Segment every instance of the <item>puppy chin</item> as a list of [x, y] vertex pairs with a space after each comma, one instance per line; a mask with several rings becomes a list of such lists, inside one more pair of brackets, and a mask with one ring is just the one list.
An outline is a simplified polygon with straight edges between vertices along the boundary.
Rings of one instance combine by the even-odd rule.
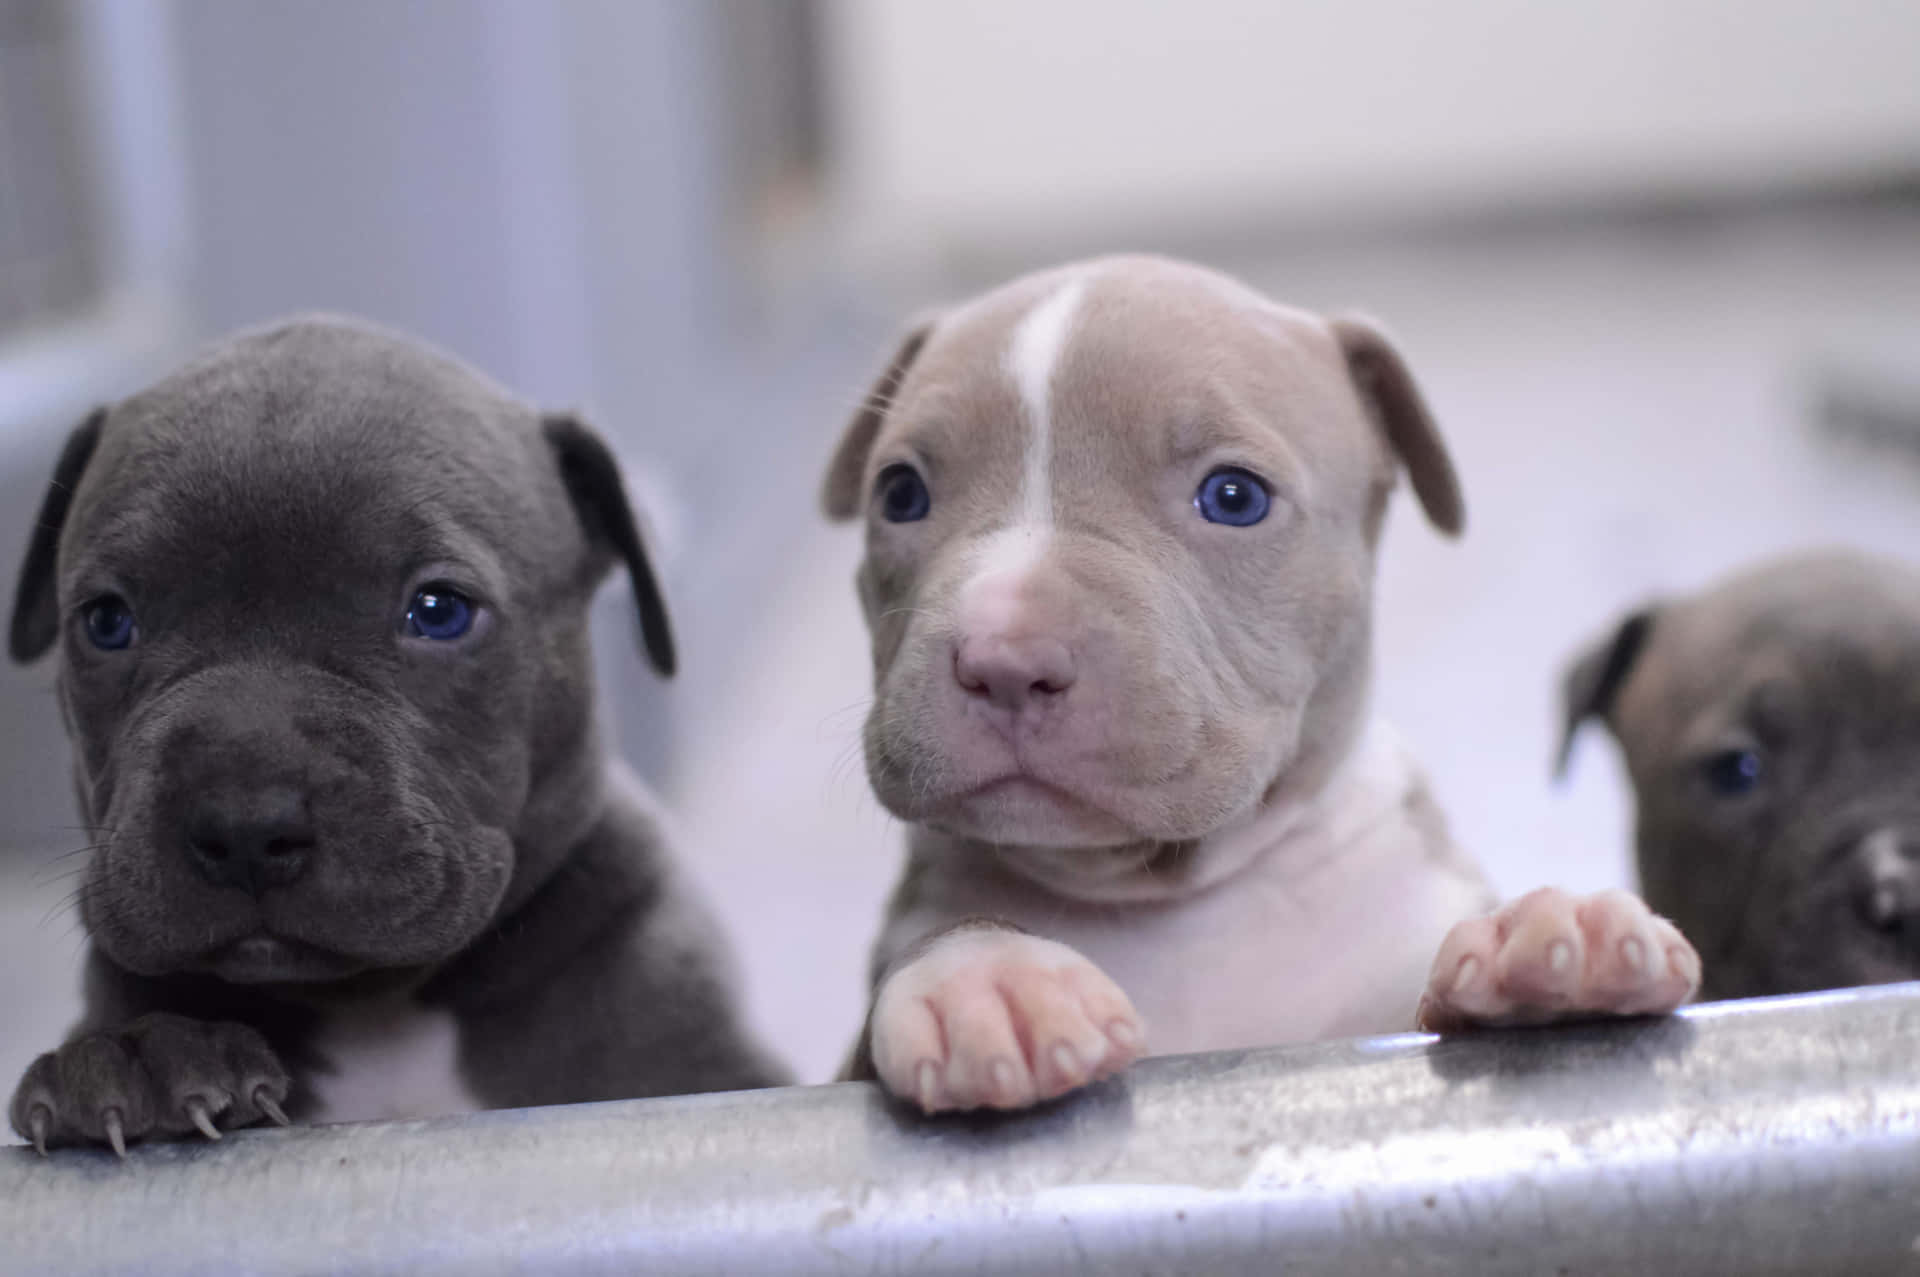
[[254, 923], [220, 927], [191, 938], [183, 934], [165, 935], [145, 930], [130, 930], [116, 917], [87, 927], [95, 944], [115, 965], [137, 975], [157, 977], [202, 973], [235, 984], [325, 983], [359, 975], [376, 964], [365, 959], [277, 934]]
[[1118, 817], [1059, 788], [1027, 777], [1017, 776], [990, 783], [939, 804], [938, 810], [928, 813], [926, 823], [942, 832], [998, 845], [1072, 850], [1116, 847], [1140, 843], [1142, 835]]
[[206, 973], [235, 984], [304, 984], [330, 982], [361, 974], [368, 966], [363, 960], [264, 932], [256, 932], [215, 950], [205, 958], [202, 965]]

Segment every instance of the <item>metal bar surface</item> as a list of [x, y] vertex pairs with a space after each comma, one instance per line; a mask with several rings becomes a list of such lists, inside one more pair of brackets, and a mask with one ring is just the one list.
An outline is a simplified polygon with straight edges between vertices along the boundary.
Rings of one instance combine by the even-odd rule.
[[1675, 1018], [1434, 1039], [1426, 1034], [1145, 1061], [1123, 1077], [1026, 1116], [916, 1119], [860, 1084], [500, 1112], [432, 1121], [239, 1132], [219, 1143], [140, 1146], [122, 1163], [106, 1152], [0, 1149], [0, 1270], [13, 1273], [483, 1273], [1588, 1274], [1920, 1274], [1920, 984], [1696, 1007]]

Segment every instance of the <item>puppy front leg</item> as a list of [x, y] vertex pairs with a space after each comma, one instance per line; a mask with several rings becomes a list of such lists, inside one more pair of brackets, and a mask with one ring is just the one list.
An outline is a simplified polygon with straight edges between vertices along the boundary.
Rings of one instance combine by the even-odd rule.
[[128, 1141], [191, 1135], [196, 1130], [209, 1139], [219, 1139], [221, 1129], [245, 1126], [267, 1118], [284, 1125], [288, 1120], [281, 1107], [289, 1093], [290, 1077], [267, 1041], [255, 1030], [240, 1023], [205, 1021], [165, 1012], [152, 1012], [110, 1029], [80, 1032], [62, 1046], [35, 1059], [22, 1078], [10, 1103], [9, 1116], [14, 1130], [44, 1154], [50, 1144], [107, 1144], [124, 1157]]
[[219, 1138], [222, 1131], [269, 1120], [285, 1125], [290, 1095], [297, 1104], [296, 1082], [283, 1056], [269, 1040], [267, 1025], [261, 1006], [230, 986], [188, 978], [155, 980], [127, 973], [92, 949], [85, 965], [86, 1014], [62, 1045], [36, 1058], [18, 1081], [7, 1114], [14, 1131], [42, 1150], [59, 1145], [106, 1145], [119, 1152], [140, 1139]]
[[1441, 945], [1416, 1017], [1420, 1029], [1447, 1033], [1477, 1027], [1536, 1024], [1563, 1020], [1670, 1013], [1694, 996], [1700, 987], [1701, 965], [1697, 952], [1675, 926], [1654, 913], [1636, 894], [1617, 890], [1581, 897], [1548, 887], [1519, 898], [1490, 915], [1457, 923]]
[[895, 960], [880, 977], [862, 1041], [849, 1068], [850, 1076], [876, 1076], [891, 1093], [929, 1112], [978, 1108], [1016, 1109], [1038, 1103], [1119, 1071], [1141, 1055], [1146, 1029], [1125, 994], [1102, 970], [1072, 948], [990, 919], [968, 919], [925, 937]]

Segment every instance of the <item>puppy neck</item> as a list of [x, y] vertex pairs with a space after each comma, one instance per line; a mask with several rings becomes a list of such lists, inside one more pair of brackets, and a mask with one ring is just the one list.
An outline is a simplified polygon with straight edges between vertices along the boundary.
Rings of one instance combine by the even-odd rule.
[[1293, 800], [1272, 796], [1239, 824], [1202, 839], [1201, 851], [1221, 865], [1233, 867], [1212, 879], [1217, 883], [1235, 869], [1244, 870], [1257, 864], [1288, 877], [1303, 877], [1332, 860], [1403, 806], [1408, 795], [1420, 785], [1420, 778], [1400, 734], [1381, 718], [1367, 720], [1346, 752], [1332, 766], [1323, 785]]
[[1342, 751], [1324, 756], [1316, 775], [1296, 775], [1293, 769], [1269, 788], [1259, 804], [1213, 833], [1189, 841], [1149, 843], [1094, 850], [992, 846], [987, 849], [1012, 873], [1067, 898], [1090, 903], [1140, 903], [1169, 902], [1196, 896], [1252, 872], [1301, 879], [1332, 861], [1398, 810], [1420, 778], [1396, 730], [1375, 718], [1360, 725]]

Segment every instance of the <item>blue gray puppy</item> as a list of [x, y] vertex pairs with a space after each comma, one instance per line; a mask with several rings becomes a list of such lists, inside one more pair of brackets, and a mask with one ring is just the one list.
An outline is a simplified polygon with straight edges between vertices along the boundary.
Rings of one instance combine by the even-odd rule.
[[1759, 563], [1699, 593], [1655, 601], [1623, 617], [1572, 664], [1564, 686], [1567, 742], [1587, 719], [1601, 719], [1620, 743], [1637, 798], [1637, 864], [1647, 900], [1682, 926], [1704, 955], [1707, 997], [1745, 997], [1920, 978], [1920, 617], [1920, 572], [1907, 563], [1846, 551], [1822, 551]]
[[347, 1120], [759, 1086], [784, 1078], [736, 1016], [719, 936], [667, 856], [649, 797], [600, 745], [589, 646], [588, 603], [614, 564], [630, 573], [648, 656], [663, 676], [675, 665], [666, 612], [608, 448], [577, 420], [538, 414], [464, 366], [403, 339], [353, 323], [305, 318], [244, 334], [75, 428], [58, 463], [20, 578], [9, 640], [16, 661], [57, 653], [59, 698], [74, 744], [78, 805], [95, 842], [78, 901], [88, 937], [85, 1016], [71, 1039], [30, 1066], [9, 1108], [14, 1130], [39, 1144], [103, 1143], [217, 1132], [261, 1120]]

